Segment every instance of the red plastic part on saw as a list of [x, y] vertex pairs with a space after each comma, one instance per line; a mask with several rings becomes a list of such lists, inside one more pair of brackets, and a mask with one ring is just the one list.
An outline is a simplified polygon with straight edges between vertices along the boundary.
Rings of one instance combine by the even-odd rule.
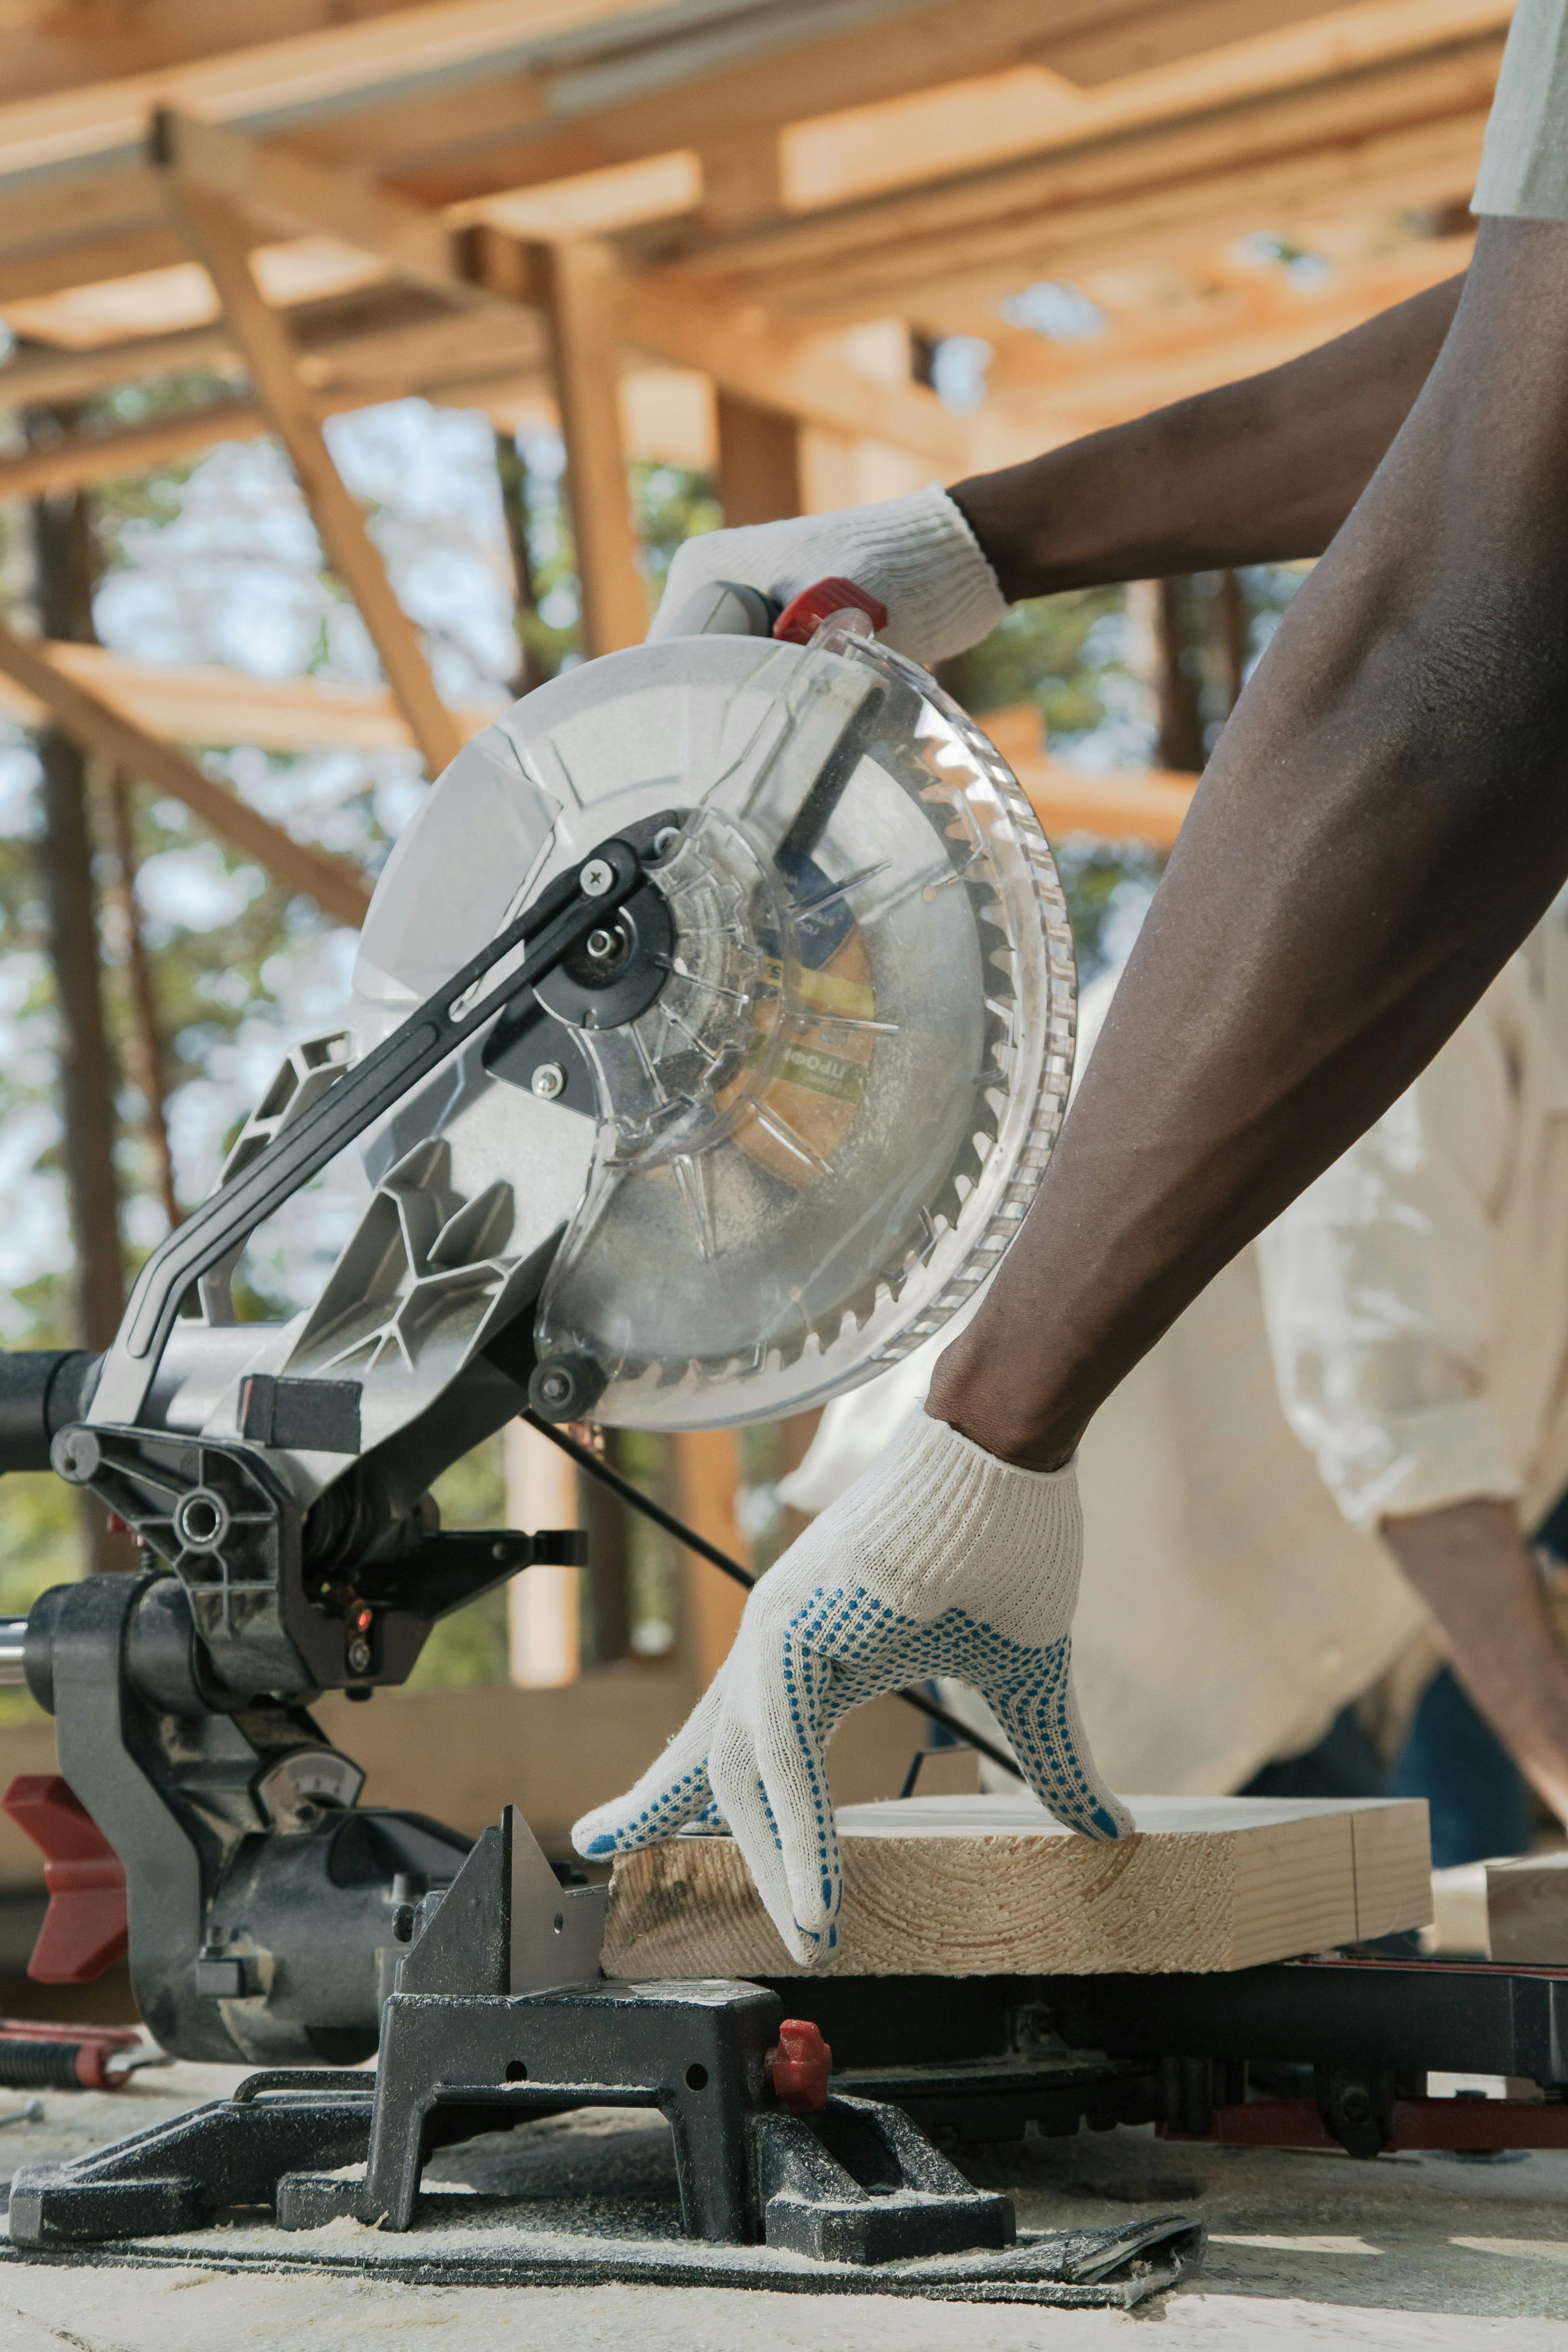
[[806, 2115], [821, 2111], [826, 2103], [832, 2060], [831, 2048], [813, 2021], [787, 2019], [780, 2023], [779, 2042], [769, 2052], [765, 2062], [766, 2077], [779, 2103], [790, 2114]]
[[[14, 1779], [0, 1806], [43, 1853], [49, 1906], [28, 1965], [29, 1978], [44, 1983], [82, 1983], [93, 1981], [126, 1955], [128, 1940], [125, 1873], [121, 1863], [62, 1777], [26, 1774]], [[83, 2038], [70, 2028], [70, 2039]]]
[[808, 586], [788, 603], [775, 623], [772, 634], [776, 640], [805, 646], [821, 624], [836, 613], [852, 609], [862, 612], [870, 618], [874, 631], [882, 631], [889, 619], [888, 608], [870, 592], [841, 577], [831, 576]]

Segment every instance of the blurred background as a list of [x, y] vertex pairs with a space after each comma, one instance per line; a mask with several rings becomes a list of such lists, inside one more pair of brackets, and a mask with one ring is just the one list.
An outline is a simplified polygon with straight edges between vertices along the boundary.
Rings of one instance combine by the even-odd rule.
[[[1510, 9], [1499, 0], [277, 0], [266, 26], [229, 0], [0, 0], [0, 1342], [11, 1348], [105, 1344], [140, 1260], [205, 1192], [286, 1045], [340, 1019], [363, 897], [430, 779], [485, 719], [568, 666], [641, 636], [674, 549], [687, 534], [958, 480], [1295, 354], [1466, 266], [1469, 191]], [[728, 1645], [739, 1595], [577, 1476], [519, 1423], [452, 1470], [438, 1494], [447, 1525], [589, 1524], [593, 1569], [538, 1571], [439, 1627], [413, 1680], [354, 1725], [374, 1795], [480, 1826], [508, 1785], [548, 1839], [642, 1765]], [[1299, 579], [1264, 568], [1062, 595], [1024, 605], [943, 677], [1010, 758], [1049, 830], [1066, 883], [1084, 981], [1126, 954], [1206, 758]], [[611, 1433], [614, 1463], [761, 1569], [792, 1532], [775, 1489], [811, 1436], [811, 1418], [672, 1440]], [[0, 1612], [89, 1567], [124, 1564], [119, 1539], [50, 1476], [0, 1485]], [[256, 1313], [308, 1297], [344, 1234], [352, 1198], [327, 1184], [307, 1195], [245, 1267]], [[874, 1709], [842, 1744], [846, 1794], [892, 1793], [912, 1734]], [[0, 1980], [22, 1966], [38, 1902], [30, 1848], [0, 1841]], [[0, 1694], [0, 1774], [49, 1769], [49, 1726], [23, 1693]]]

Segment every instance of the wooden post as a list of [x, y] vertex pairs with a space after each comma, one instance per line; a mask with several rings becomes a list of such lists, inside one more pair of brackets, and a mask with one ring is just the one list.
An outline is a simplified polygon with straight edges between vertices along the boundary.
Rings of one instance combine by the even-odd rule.
[[789, 417], [720, 392], [716, 400], [719, 498], [727, 527], [760, 523], [796, 516], [803, 510], [800, 457], [800, 427]]
[[[529, 534], [527, 488], [527, 468], [514, 433], [497, 429], [495, 435], [496, 459], [503, 517], [513, 573], [515, 625], [535, 613], [537, 602]], [[516, 670], [510, 682], [513, 694], [519, 698], [542, 682], [547, 674], [536, 650], [518, 625]]]
[[1245, 593], [1236, 570], [1227, 568], [1219, 573], [1218, 598], [1221, 663], [1229, 708], [1233, 709], [1240, 696], [1245, 680], [1249, 633], [1249, 618]]
[[612, 248], [596, 239], [550, 245], [543, 253], [541, 274], [551, 326], [559, 403], [567, 454], [566, 487], [577, 553], [586, 653], [595, 656], [642, 642], [650, 619], [647, 588], [638, 562], [619, 399], [619, 270]]
[[[80, 746], [57, 726], [41, 728], [36, 740], [43, 776], [44, 832], [41, 851], [59, 1029], [58, 1061], [68, 1199], [75, 1256], [75, 1307], [79, 1344], [99, 1350], [111, 1344], [123, 1312], [125, 1287], [117, 1176], [114, 1162], [116, 1085], [102, 1000], [86, 760]], [[94, 572], [87, 501], [75, 492], [34, 503], [35, 562], [39, 621], [49, 635], [78, 642], [92, 641], [91, 593]], [[102, 1503], [83, 1492], [81, 1520], [88, 1568], [93, 1572], [129, 1568], [134, 1557], [127, 1538], [110, 1534]]]
[[1158, 762], [1166, 769], [1200, 772], [1204, 765], [1203, 732], [1198, 702], [1198, 681], [1188, 671], [1182, 657], [1187, 649], [1183, 631], [1180, 598], [1183, 582], [1166, 578], [1156, 583], [1155, 629], [1155, 682], [1158, 710]]
[[[680, 1515], [699, 1533], [745, 1566], [749, 1565], [748, 1549], [737, 1518], [737, 1501], [740, 1480], [738, 1451], [733, 1430], [683, 1432], [674, 1437]], [[699, 1683], [705, 1687], [722, 1664], [733, 1642], [746, 1598], [745, 1590], [704, 1560], [683, 1553], [683, 1600], [685, 1644]]]
[[[507, 1591], [511, 1681], [520, 1687], [554, 1687], [577, 1680], [580, 1664], [580, 1569], [540, 1565], [513, 1579]], [[528, 1531], [580, 1525], [576, 1471], [569, 1456], [523, 1420], [507, 1423], [504, 1437], [507, 1524]]]
[[136, 894], [136, 866], [131, 792], [123, 779], [115, 776], [110, 785], [121, 914], [125, 929], [131, 1018], [125, 1053], [130, 1075], [143, 1100], [145, 1134], [152, 1157], [160, 1193], [171, 1228], [181, 1222], [182, 1213], [176, 1195], [165, 1106], [166, 1092], [163, 1047], [153, 972], [141, 927]]
[[295, 347], [287, 323], [261, 294], [249, 263], [251, 237], [241, 217], [229, 205], [172, 173], [171, 192], [196, 256], [212, 278], [230, 329], [246, 360], [253, 386], [287, 450], [330, 562], [346, 584], [363, 619], [433, 779], [462, 747], [463, 732], [438, 694], [415, 627], [397, 601], [380, 554], [371, 540], [361, 506], [341, 480], [326, 444], [313, 402], [298, 375]]

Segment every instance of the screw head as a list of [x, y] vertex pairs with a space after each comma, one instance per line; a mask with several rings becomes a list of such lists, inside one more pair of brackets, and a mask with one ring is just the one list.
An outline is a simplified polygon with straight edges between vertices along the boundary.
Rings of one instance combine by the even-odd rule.
[[591, 960], [601, 962], [609, 961], [615, 954], [619, 942], [617, 936], [612, 929], [601, 927], [590, 932], [585, 941], [585, 950]]
[[614, 872], [609, 862], [601, 858], [595, 858], [589, 861], [581, 869], [579, 879], [581, 891], [591, 898], [604, 896], [614, 885]]
[[51, 1444], [51, 1465], [57, 1475], [70, 1483], [85, 1483], [96, 1474], [102, 1461], [102, 1448], [94, 1433], [89, 1427], [78, 1425], [57, 1432]]
[[348, 1645], [346, 1653], [346, 1662], [350, 1672], [356, 1675], [363, 1675], [369, 1671], [372, 1663], [372, 1655], [370, 1644], [362, 1636], [356, 1636]]
[[550, 1061], [539, 1065], [531, 1075], [530, 1087], [532, 1093], [540, 1099], [552, 1100], [559, 1097], [564, 1091], [567, 1081], [563, 1066], [558, 1062]]
[[654, 837], [652, 846], [652, 855], [657, 860], [662, 860], [672, 854], [681, 839], [680, 827], [671, 825], [662, 828]]
[[553, 1404], [563, 1403], [570, 1399], [571, 1392], [571, 1381], [566, 1373], [558, 1370], [546, 1373], [540, 1383], [541, 1390], [548, 1402]]

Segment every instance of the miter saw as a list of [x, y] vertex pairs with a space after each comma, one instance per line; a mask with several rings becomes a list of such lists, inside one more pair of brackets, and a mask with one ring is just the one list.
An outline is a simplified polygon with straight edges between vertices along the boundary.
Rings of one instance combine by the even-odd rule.
[[[312, 1698], [402, 1682], [437, 1619], [535, 1561], [579, 1559], [576, 1533], [444, 1533], [428, 1489], [448, 1465], [517, 1414], [670, 1431], [783, 1415], [866, 1379], [936, 1332], [988, 1277], [1034, 1195], [1064, 1110], [1072, 1057], [1075, 971], [1064, 903], [1040, 827], [1000, 755], [923, 671], [876, 641], [882, 609], [848, 583], [825, 582], [781, 612], [749, 588], [707, 588], [672, 636], [578, 667], [517, 704], [449, 767], [390, 857], [361, 937], [350, 1025], [292, 1048], [204, 1202], [148, 1259], [108, 1353], [9, 1357], [0, 1397], [0, 1467], [51, 1466], [130, 1528], [141, 1567], [56, 1588], [0, 1643], [57, 1727], [61, 1783], [13, 1791], [12, 1811], [52, 1853], [45, 1974], [89, 1974], [116, 1955], [120, 1872], [135, 2000], [165, 2051], [268, 2069], [203, 2139], [16, 2184], [12, 2239], [38, 2244], [161, 2227], [256, 2192], [297, 2222], [342, 2209], [407, 2227], [430, 2147], [509, 2116], [630, 2095], [671, 2116], [688, 2231], [859, 2261], [1001, 2245], [1012, 2231], [1007, 2201], [974, 2191], [894, 2108], [827, 2097], [825, 2051], [809, 2023], [782, 2035], [779, 1997], [757, 1984], [609, 1986], [597, 1973], [605, 1892], [550, 1865], [513, 1812], [476, 1843], [427, 1819], [359, 1805], [361, 1773], [311, 1722]], [[315, 1297], [285, 1321], [242, 1318], [235, 1280], [274, 1219], [345, 1154], [361, 1165], [369, 1198]], [[380, 2046], [372, 2116], [365, 2078], [319, 2076]], [[316, 2177], [355, 2153], [369, 2164], [356, 2185]]]

